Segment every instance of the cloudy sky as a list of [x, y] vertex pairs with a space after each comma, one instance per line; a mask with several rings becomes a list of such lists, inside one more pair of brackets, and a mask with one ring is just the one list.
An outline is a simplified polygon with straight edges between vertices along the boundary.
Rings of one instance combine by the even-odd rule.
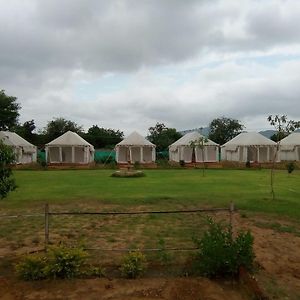
[[268, 114], [286, 114], [290, 119], [300, 120], [300, 1], [296, 0], [142, 0], [23, 0], [0, 0], [0, 89], [4, 89], [8, 95], [16, 96], [22, 107], [20, 122], [34, 119], [38, 128], [42, 128], [54, 117], [62, 117], [74, 121], [86, 129], [95, 124], [103, 127], [123, 130], [127, 134], [134, 130], [146, 134], [147, 128], [161, 122], [180, 130], [207, 126], [212, 119], [221, 116], [236, 118], [246, 125], [247, 131], [257, 131], [271, 128], [266, 121]]

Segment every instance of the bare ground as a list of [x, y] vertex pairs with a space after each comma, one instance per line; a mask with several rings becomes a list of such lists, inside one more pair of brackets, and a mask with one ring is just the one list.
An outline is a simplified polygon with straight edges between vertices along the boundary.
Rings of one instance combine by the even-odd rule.
[[[161, 276], [148, 277], [135, 280], [128, 280], [117, 278], [109, 279], [105, 278], [32, 282], [23, 282], [17, 279], [10, 270], [6, 258], [40, 248], [43, 242], [43, 232], [38, 232], [36, 240], [26, 237], [19, 239], [0, 237], [0, 299], [117, 299], [127, 300], [144, 299], [186, 300], [209, 299], [249, 299], [238, 284], [230, 282], [223, 282], [211, 281], [206, 278]], [[298, 222], [293, 222], [264, 215], [263, 214], [236, 214], [234, 222], [236, 228], [250, 229], [255, 238], [254, 247], [258, 267], [254, 274], [260, 286], [271, 299], [281, 299], [300, 300], [300, 226]]]

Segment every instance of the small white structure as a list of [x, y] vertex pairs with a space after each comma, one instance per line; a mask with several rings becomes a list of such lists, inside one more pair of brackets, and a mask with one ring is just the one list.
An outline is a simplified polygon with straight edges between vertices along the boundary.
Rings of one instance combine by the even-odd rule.
[[140, 162], [138, 163], [145, 164], [154, 163], [156, 158], [155, 145], [136, 132], [133, 132], [126, 138], [116, 145], [115, 150], [116, 148], [116, 161], [121, 164], [130, 162], [131, 163]]
[[289, 135], [280, 141], [280, 159], [284, 161], [299, 161], [300, 159], [300, 132], [294, 132]]
[[[241, 133], [228, 142], [221, 146], [221, 160], [229, 161], [246, 162], [269, 162], [273, 161], [276, 151], [277, 144], [273, 141], [267, 138], [259, 133], [253, 132]], [[278, 159], [275, 160], [278, 161]]]
[[[200, 162], [214, 162], [218, 161], [218, 149], [219, 145], [212, 141], [207, 139], [198, 132], [194, 131], [186, 134], [175, 142], [169, 146], [169, 160], [177, 162], [184, 161], [185, 163]], [[196, 143], [200, 141], [203, 138], [203, 148], [200, 146], [191, 147], [191, 143], [195, 142]]]
[[46, 159], [47, 163], [52, 164], [88, 164], [94, 161], [94, 147], [86, 141], [76, 133], [69, 131], [59, 137], [55, 139], [49, 143], [45, 145]]
[[5, 131], [0, 131], [0, 138], [3, 142], [5, 144], [12, 147], [15, 154], [17, 164], [25, 164], [32, 163], [37, 161], [37, 147], [33, 145], [17, 134], [13, 132]]

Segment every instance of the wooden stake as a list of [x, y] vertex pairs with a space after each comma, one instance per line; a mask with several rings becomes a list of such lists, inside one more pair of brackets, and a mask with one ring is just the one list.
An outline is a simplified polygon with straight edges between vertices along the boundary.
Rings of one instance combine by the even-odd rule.
[[231, 234], [233, 230], [233, 218], [234, 208], [234, 204], [231, 200], [230, 205], [230, 209], [229, 207], [230, 213], [230, 224]]
[[47, 251], [47, 249], [49, 242], [49, 205], [47, 202], [45, 205], [45, 251]]

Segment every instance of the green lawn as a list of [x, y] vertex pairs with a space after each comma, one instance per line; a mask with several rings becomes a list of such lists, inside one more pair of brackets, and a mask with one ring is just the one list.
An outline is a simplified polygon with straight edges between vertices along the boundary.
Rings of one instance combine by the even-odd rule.
[[233, 200], [238, 208], [253, 211], [273, 213], [294, 218], [300, 220], [300, 171], [295, 171], [290, 175], [285, 171], [275, 171], [275, 187], [276, 201], [271, 200], [270, 187], [270, 170], [206, 170], [204, 178], [201, 170], [145, 170], [146, 177], [138, 178], [115, 178], [109, 177], [113, 170], [81, 170], [37, 171], [14, 171], [18, 189], [10, 194], [8, 198], [0, 201], [0, 210], [4, 213], [6, 211], [17, 210], [21, 211], [34, 208], [40, 209], [44, 202], [75, 209], [81, 204], [98, 204], [121, 205], [123, 209], [129, 209], [133, 206], [146, 206], [150, 208], [168, 209], [175, 208], [193, 207], [206, 205], [217, 206], [226, 206]]

